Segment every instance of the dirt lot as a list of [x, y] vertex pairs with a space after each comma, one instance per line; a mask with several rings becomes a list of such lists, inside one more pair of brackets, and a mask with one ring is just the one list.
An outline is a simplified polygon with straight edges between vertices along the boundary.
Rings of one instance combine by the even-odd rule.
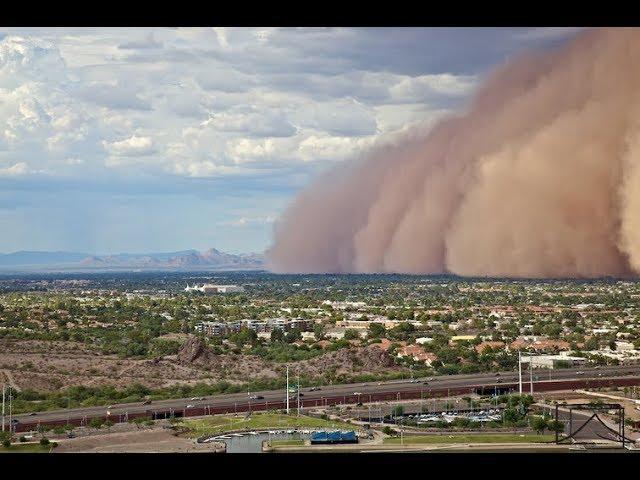
[[[121, 388], [134, 383], [140, 383], [151, 388], [159, 388], [179, 384], [212, 383], [223, 380], [233, 383], [244, 383], [249, 378], [272, 378], [284, 375], [284, 364], [274, 363], [255, 356], [245, 355], [215, 355], [210, 352], [185, 361], [184, 356], [166, 357], [160, 360], [140, 359], [123, 359], [113, 355], [105, 355], [92, 346], [73, 342], [18, 341], [2, 339], [0, 343], [0, 370], [10, 370], [16, 384], [23, 389], [32, 389], [40, 391], [50, 391], [74, 385], [96, 386], [108, 384]], [[330, 370], [336, 373], [368, 373], [389, 372], [397, 369], [386, 353], [373, 349], [358, 348], [327, 353], [309, 360], [289, 364], [300, 367], [300, 374], [320, 375]]]
[[185, 453], [215, 453], [216, 445], [212, 443], [204, 444], [196, 444], [193, 440], [174, 436], [171, 431], [163, 429], [115, 433], [78, 438], [57, 440], [59, 444], [54, 453], [170, 453], [174, 452]]

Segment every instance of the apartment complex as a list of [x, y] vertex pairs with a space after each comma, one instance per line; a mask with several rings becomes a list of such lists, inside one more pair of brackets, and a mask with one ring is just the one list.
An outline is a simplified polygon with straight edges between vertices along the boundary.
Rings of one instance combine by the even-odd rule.
[[247, 328], [255, 331], [258, 333], [269, 333], [276, 329], [280, 329], [287, 331], [295, 328], [304, 331], [309, 331], [313, 329], [313, 321], [304, 319], [271, 318], [262, 320], [254, 319], [244, 319], [239, 321], [223, 322], [206, 321], [198, 323], [195, 327], [195, 331], [211, 336], [223, 335], [241, 330], [243, 328]]

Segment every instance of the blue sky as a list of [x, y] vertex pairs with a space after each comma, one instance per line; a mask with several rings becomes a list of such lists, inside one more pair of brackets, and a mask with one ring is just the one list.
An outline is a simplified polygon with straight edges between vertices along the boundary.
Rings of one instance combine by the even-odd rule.
[[320, 172], [360, 155], [375, 142], [385, 141], [417, 122], [429, 125], [448, 112], [462, 107], [489, 69], [522, 50], [549, 47], [577, 33], [573, 28], [466, 29], [462, 28], [358, 28], [192, 28], [90, 28], [0, 28], [0, 253], [21, 250], [63, 250], [93, 253], [144, 252], [215, 248], [231, 252], [260, 252], [269, 245], [274, 222], [294, 196]]

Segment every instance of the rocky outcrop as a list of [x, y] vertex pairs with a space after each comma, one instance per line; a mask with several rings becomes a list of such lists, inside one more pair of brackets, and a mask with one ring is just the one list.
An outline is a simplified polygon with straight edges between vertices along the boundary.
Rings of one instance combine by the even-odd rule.
[[179, 363], [188, 364], [198, 361], [207, 361], [212, 359], [215, 354], [210, 349], [199, 337], [192, 336], [181, 347], [177, 355], [177, 360]]

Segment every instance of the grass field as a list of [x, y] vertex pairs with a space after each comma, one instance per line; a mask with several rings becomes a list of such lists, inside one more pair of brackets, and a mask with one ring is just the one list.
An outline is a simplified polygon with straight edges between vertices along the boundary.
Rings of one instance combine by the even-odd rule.
[[304, 440], [300, 439], [292, 439], [288, 440], [275, 440], [271, 442], [271, 446], [273, 447], [286, 446], [303, 446], [304, 444]]
[[229, 431], [247, 429], [251, 430], [258, 429], [271, 429], [306, 428], [313, 429], [317, 428], [331, 429], [335, 428], [339, 429], [354, 428], [349, 424], [338, 421], [325, 420], [313, 417], [266, 413], [255, 413], [248, 418], [241, 416], [216, 416], [203, 419], [183, 420], [180, 424], [190, 429], [189, 436], [198, 437], [204, 435], [208, 435], [221, 434]]
[[[524, 435], [501, 434], [489, 434], [485, 435], [432, 435], [410, 436], [404, 436], [403, 444], [445, 444], [468, 443], [541, 443], [554, 440], [555, 436], [551, 435], [526, 434]], [[384, 438], [384, 444], [401, 444], [401, 438]]]
[[0, 446], [0, 453], [48, 453], [54, 445], [42, 446], [38, 443], [16, 443], [7, 448]]

